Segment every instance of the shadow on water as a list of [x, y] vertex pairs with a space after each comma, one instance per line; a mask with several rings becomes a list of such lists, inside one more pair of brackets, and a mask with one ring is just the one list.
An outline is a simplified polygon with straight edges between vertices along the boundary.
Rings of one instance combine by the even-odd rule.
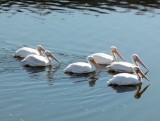
[[142, 90], [142, 84], [134, 86], [131, 85], [129, 86], [117, 86], [119, 85], [112, 86], [114, 85], [110, 86], [110, 87], [118, 93], [130, 92], [131, 91], [136, 91], [134, 97], [136, 99], [140, 99], [142, 95], [147, 89], [150, 85], [145, 86]]
[[90, 87], [94, 87], [96, 83], [96, 82], [98, 79], [99, 78], [95, 78], [91, 77], [92, 78], [88, 78], [81, 80], [73, 82], [75, 83], [79, 83], [88, 81], [88, 83]]
[[59, 68], [59, 66], [55, 67], [49, 66], [47, 67], [23, 67], [24, 70], [29, 74], [30, 74], [31, 77], [35, 77], [39, 76], [44, 72], [46, 72], [46, 77], [49, 85], [53, 85], [55, 78], [55, 74], [56, 72]]
[[[1, 0], [0, 3], [0, 13], [7, 11], [14, 10], [17, 12], [22, 12], [25, 10], [27, 10], [31, 12], [40, 14], [41, 15], [46, 15], [56, 11], [57, 12], [68, 12], [70, 8], [71, 9], [81, 10], [90, 11], [98, 13], [107, 14], [111, 12], [128, 12], [132, 10], [137, 10], [136, 14], [141, 15], [142, 15], [146, 12], [154, 13], [155, 15], [155, 10], [158, 9], [160, 9], [160, 1], [158, 0]], [[118, 9], [121, 8], [122, 8], [122, 10]]]
[[83, 74], [79, 73], [81, 74], [77, 73], [65, 72], [65, 74], [66, 74], [72, 78], [83, 77], [90, 78], [94, 78], [96, 74], [96, 72], [86, 73], [81, 73]]
[[[43, 72], [46, 70], [46, 67], [23, 67], [24, 71], [25, 69], [27, 73], [28, 72], [30, 74], [38, 73]], [[48, 68], [50, 68], [49, 66]]]

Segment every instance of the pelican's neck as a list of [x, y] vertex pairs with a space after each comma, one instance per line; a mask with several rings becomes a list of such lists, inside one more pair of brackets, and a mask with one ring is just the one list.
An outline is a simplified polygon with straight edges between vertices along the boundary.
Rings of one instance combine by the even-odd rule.
[[37, 49], [36, 49], [39, 54], [39, 55], [43, 55], [42, 51], [41, 51]]
[[51, 61], [50, 57], [49, 57], [45, 55], [45, 56], [49, 63], [51, 63]]
[[88, 62], [89, 62], [91, 66], [91, 70], [97, 72], [93, 75], [96, 76], [101, 72], [100, 66], [99, 68], [98, 64], [97, 66], [95, 62], [94, 64], [93, 62], [88, 60]]
[[89, 60], [88, 61], [89, 65], [90, 64], [92, 69], [95, 70], [96, 70], [97, 67]]
[[134, 73], [138, 78], [139, 81], [142, 82], [142, 79], [140, 75], [134, 71]]
[[137, 62], [133, 59], [135, 58], [132, 58], [132, 62], [137, 66], [138, 66]]
[[39, 51], [39, 54], [42, 55], [43, 55], [42, 51]]
[[113, 57], [113, 61], [116, 61], [117, 59], [113, 51], [111, 51], [112, 57]]

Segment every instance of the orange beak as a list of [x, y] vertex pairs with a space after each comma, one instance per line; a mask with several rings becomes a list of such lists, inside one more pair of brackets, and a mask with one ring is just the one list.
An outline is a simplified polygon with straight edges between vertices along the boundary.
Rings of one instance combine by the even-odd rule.
[[114, 54], [114, 53], [118, 56], [124, 61], [125, 61], [121, 54], [120, 54], [118, 50], [115, 50], [111, 52]]
[[139, 64], [140, 64], [149, 71], [149, 70], [146, 66], [140, 59], [141, 58], [137, 57], [134, 59], [134, 61], [138, 67], [137, 61]]
[[51, 57], [60, 64], [60, 61], [52, 54], [49, 56]]
[[139, 69], [137, 72], [138, 73], [144, 78], [149, 81], [149, 80], [143, 72]]

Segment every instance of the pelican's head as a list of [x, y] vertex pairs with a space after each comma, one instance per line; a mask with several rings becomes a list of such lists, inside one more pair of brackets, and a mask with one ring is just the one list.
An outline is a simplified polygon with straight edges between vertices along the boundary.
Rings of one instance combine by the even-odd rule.
[[61, 62], [49, 51], [47, 49], [44, 54], [48, 57], [51, 57], [52, 58], [59, 63]]
[[86, 58], [90, 61], [94, 60], [94, 57], [93, 56], [89, 56]]
[[37, 45], [37, 47], [36, 48], [40, 55], [42, 55], [45, 51], [44, 47], [41, 45]]
[[111, 51], [114, 51], [118, 49], [114, 46], [111, 46]]
[[137, 62], [140, 64], [149, 71], [149, 70], [146, 66], [141, 60], [137, 54], [133, 54], [132, 57], [132, 59], [137, 66], [138, 66]]
[[148, 80], [149, 82], [149, 80], [146, 76], [140, 69], [138, 66], [135, 66], [133, 69], [136, 74], [139, 75], [140, 73], [141, 77], [142, 77]]
[[101, 68], [94, 59], [94, 57], [93, 56], [89, 56], [88, 55], [87, 60], [96, 66], [96, 67]]
[[116, 60], [115, 54], [120, 57], [123, 61], [125, 61], [123, 57], [121, 55], [118, 50], [115, 46], [111, 46], [111, 51], [114, 58]]
[[132, 69], [136, 72], [137, 72], [141, 69], [137, 66], [136, 66]]
[[139, 58], [140, 57], [136, 54], [133, 54], [132, 57], [135, 61], [138, 57]]

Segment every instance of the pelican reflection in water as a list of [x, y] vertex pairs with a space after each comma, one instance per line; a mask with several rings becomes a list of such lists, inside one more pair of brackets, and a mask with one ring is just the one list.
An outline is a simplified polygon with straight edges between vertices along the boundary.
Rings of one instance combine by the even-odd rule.
[[77, 81], [73, 82], [75, 83], [79, 83], [88, 81], [88, 83], [90, 87], [94, 87], [96, 83], [96, 81], [99, 79], [97, 78], [91, 77], [89, 78]]
[[126, 92], [135, 91], [136, 90], [134, 97], [136, 99], [140, 99], [142, 95], [147, 89], [150, 85], [145, 86], [142, 90], [142, 84], [140, 84], [135, 86], [131, 85], [128, 86], [124, 85], [126, 86], [122, 85], [111, 85], [110, 87], [118, 93], [122, 93]]
[[24, 65], [23, 69], [29, 74], [31, 78], [36, 78], [36, 79], [40, 77], [41, 79], [40, 75], [41, 76], [43, 72], [46, 72], [46, 80], [48, 81], [48, 85], [53, 85], [54, 83], [55, 78], [55, 74], [59, 68], [61, 66], [52, 67], [54, 66], [40, 67], [35, 67], [29, 68], [31, 67], [25, 67]]

